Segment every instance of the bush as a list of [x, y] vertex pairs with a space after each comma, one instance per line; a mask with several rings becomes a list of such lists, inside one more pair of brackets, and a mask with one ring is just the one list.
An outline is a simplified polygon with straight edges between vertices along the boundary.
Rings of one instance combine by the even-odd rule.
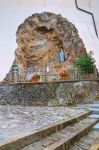
[[81, 55], [80, 56], [76, 61], [75, 64], [76, 68], [77, 67], [82, 71], [89, 72], [87, 73], [92, 73], [93, 71], [93, 65], [95, 62], [95, 61], [92, 55], [93, 55], [93, 53], [91, 50], [88, 54], [85, 50], [80, 50]]

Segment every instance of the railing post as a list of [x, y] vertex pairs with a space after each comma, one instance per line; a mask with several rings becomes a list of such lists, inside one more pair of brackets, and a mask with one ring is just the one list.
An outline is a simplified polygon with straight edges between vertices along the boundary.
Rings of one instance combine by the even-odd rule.
[[8, 81], [11, 82], [12, 80], [12, 71], [10, 71], [8, 75]]
[[26, 80], [26, 68], [23, 68], [22, 73], [22, 81], [25, 82]]
[[21, 79], [22, 70], [21, 66], [18, 66], [18, 80], [20, 83]]
[[14, 83], [17, 83], [18, 81], [18, 72], [16, 67], [14, 70]]
[[97, 79], [97, 70], [95, 64], [93, 67], [94, 77], [94, 79]]

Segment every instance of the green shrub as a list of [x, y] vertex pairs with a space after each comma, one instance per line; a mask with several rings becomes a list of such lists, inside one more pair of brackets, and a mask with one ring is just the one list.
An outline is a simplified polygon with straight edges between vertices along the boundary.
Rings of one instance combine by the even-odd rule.
[[85, 50], [80, 50], [80, 54], [79, 58], [75, 61], [75, 66], [77, 67], [82, 71], [88, 72], [89, 73], [93, 73], [93, 65], [95, 62], [95, 61], [92, 55], [93, 55], [93, 53], [91, 50], [88, 54]]

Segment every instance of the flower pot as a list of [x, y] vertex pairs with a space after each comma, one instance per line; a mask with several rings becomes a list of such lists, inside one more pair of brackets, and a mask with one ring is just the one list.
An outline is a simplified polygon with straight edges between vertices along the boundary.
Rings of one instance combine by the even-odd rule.
[[39, 79], [35, 79], [35, 81], [33, 78], [32, 83], [36, 83], [39, 82]]
[[60, 80], [65, 81], [63, 80], [68, 80], [68, 78], [66, 77], [64, 78], [60, 78]]

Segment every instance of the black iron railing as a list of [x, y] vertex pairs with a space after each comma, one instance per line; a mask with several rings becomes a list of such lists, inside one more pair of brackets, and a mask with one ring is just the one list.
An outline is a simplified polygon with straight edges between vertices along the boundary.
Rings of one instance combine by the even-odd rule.
[[[20, 70], [17, 69], [19, 68], [13, 68], [7, 76], [6, 82], [7, 81], [9, 83], [27, 82], [33, 82], [33, 76], [37, 74], [40, 78], [35, 82], [48, 82], [63, 81], [67, 81], [84, 80], [93, 80], [98, 79], [98, 73], [96, 68], [72, 68], [64, 69], [64, 68], [60, 70], [53, 69], [49, 70], [49, 71], [48, 73], [46, 69], [36, 69], [30, 68], [32, 69], [27, 68], [23, 68]], [[63, 75], [61, 77], [60, 73], [64, 70], [66, 70], [67, 74], [67, 76]]]

